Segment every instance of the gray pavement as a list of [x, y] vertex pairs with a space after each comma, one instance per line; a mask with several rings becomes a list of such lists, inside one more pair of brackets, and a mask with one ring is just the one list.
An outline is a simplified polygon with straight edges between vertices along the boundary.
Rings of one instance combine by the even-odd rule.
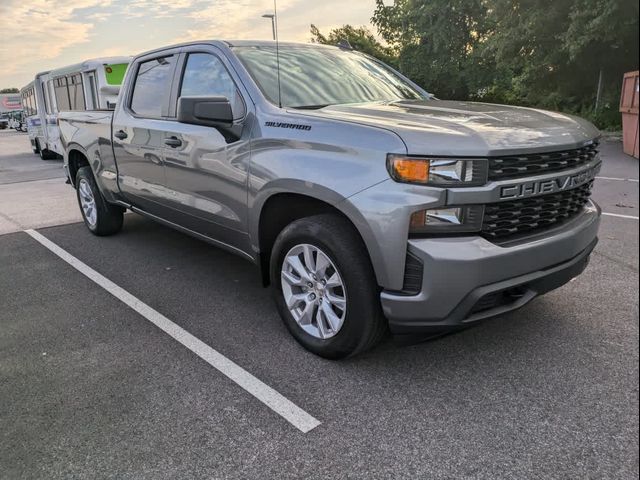
[[42, 160], [31, 151], [27, 134], [3, 129], [0, 133], [0, 235], [24, 230], [30, 228], [39, 228], [78, 222], [82, 220], [78, 207], [74, 191], [66, 185], [61, 160]]
[[21, 182], [52, 179], [58, 178], [63, 178], [62, 164], [62, 160], [40, 160], [37, 154], [32, 153], [27, 133], [10, 130], [0, 130], [0, 185]]
[[[258, 400], [21, 231], [0, 236], [0, 478], [367, 478], [563, 478], [638, 478], [638, 220], [603, 216], [600, 241], [583, 276], [515, 312], [457, 334], [407, 347], [388, 338], [379, 348], [353, 359], [335, 363], [315, 357], [299, 347], [282, 326], [267, 290], [262, 288], [255, 268], [243, 260], [135, 215], [126, 215], [123, 233], [109, 238], [95, 238], [79, 223], [38, 229], [40, 233], [266, 383], [323, 423], [308, 433], [301, 433]], [[594, 196], [606, 212], [638, 216], [638, 182], [598, 179]], [[619, 143], [603, 145], [603, 176], [638, 179], [638, 162], [623, 155]], [[12, 144], [29, 185], [38, 157], [22, 154], [17, 144]], [[0, 135], [0, 165], [6, 155], [6, 137]]]

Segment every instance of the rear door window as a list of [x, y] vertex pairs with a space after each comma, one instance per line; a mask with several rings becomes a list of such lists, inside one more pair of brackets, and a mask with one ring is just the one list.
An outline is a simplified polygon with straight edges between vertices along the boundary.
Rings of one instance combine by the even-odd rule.
[[175, 60], [175, 56], [166, 56], [140, 63], [136, 76], [134, 87], [131, 99], [130, 108], [135, 114], [146, 117], [161, 117], [163, 104], [168, 96], [170, 87]]

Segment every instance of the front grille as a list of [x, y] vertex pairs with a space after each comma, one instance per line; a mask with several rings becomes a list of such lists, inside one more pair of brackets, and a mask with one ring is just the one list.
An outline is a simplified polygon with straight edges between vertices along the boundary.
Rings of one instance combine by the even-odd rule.
[[593, 180], [588, 183], [571, 190], [512, 201], [493, 203], [485, 205], [482, 232], [483, 237], [493, 240], [500, 240], [525, 234], [532, 234], [557, 225], [577, 215], [586, 204], [590, 196], [593, 184]]
[[489, 180], [499, 180], [531, 176], [537, 173], [546, 173], [574, 168], [587, 163], [596, 158], [598, 151], [598, 142], [592, 144], [581, 148], [563, 151], [546, 153], [495, 157], [489, 159]]

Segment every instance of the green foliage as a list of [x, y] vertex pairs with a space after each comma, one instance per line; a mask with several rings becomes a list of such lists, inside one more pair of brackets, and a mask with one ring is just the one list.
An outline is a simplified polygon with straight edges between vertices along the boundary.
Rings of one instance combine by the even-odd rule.
[[19, 89], [17, 88], [3, 88], [5, 89], [0, 89], [0, 94], [6, 94], [15, 93], [19, 93]]
[[365, 27], [354, 27], [350, 25], [345, 25], [339, 28], [331, 30], [327, 36], [323, 35], [317, 27], [312, 24], [310, 29], [313, 43], [336, 45], [342, 40], [347, 40], [354, 49], [372, 56], [392, 66], [397, 66], [397, 56], [392, 49], [381, 44], [371, 32]]
[[484, 34], [484, 26], [479, 22], [486, 14], [483, 0], [396, 0], [394, 6], [386, 7], [381, 0], [377, 0], [376, 7], [372, 21], [385, 41], [399, 52], [399, 65], [402, 72], [427, 89], [443, 97], [455, 99], [467, 99], [471, 93], [469, 87], [475, 83], [472, 78], [476, 75], [469, 60]]
[[[638, 68], [638, 0], [395, 0], [393, 7], [385, 6], [381, 0], [376, 0], [376, 8], [372, 20], [382, 37], [397, 54], [400, 69], [424, 88], [442, 98], [464, 99], [521, 104], [581, 114], [593, 120], [602, 128], [616, 128], [620, 121], [617, 109], [622, 73]], [[595, 100], [600, 72], [603, 80], [600, 111], [595, 112]]]

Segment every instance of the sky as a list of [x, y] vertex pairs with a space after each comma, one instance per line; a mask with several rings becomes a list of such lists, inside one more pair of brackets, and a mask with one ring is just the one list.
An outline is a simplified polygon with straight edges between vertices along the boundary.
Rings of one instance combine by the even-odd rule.
[[[36, 73], [98, 57], [137, 54], [144, 51], [184, 41], [215, 38], [224, 39], [272, 39], [271, 21], [260, 16], [273, 11], [273, 0], [0, 0], [0, 88], [16, 87], [20, 88], [30, 82]], [[371, 26], [370, 22], [375, 6], [375, 0], [278, 0], [278, 20], [280, 41], [310, 41], [309, 27], [313, 22], [323, 33], [345, 24]]]

